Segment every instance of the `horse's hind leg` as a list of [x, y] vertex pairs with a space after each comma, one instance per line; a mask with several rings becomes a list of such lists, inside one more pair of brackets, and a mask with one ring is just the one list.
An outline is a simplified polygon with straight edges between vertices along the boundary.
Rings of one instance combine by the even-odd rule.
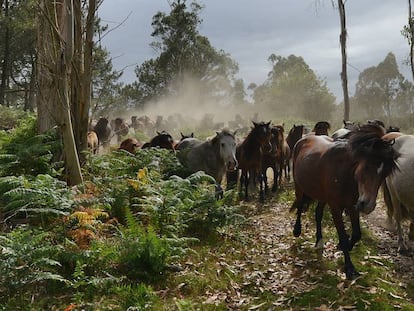
[[259, 173], [259, 189], [260, 187], [259, 196], [259, 201], [260, 203], [264, 203], [264, 188], [263, 183], [264, 185], [264, 180], [263, 173]]
[[315, 248], [320, 249], [324, 248], [323, 247], [322, 227], [322, 221], [325, 203], [320, 201], [319, 200], [317, 206], [315, 210], [316, 231], [316, 239]]

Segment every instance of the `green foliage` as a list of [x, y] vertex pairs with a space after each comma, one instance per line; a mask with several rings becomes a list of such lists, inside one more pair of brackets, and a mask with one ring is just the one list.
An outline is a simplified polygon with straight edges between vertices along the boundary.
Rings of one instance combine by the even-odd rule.
[[138, 224], [131, 213], [127, 213], [127, 225], [123, 232], [123, 236], [122, 241], [119, 246], [119, 267], [124, 274], [131, 280], [141, 282], [153, 282], [160, 279], [165, 271], [167, 266], [167, 261], [170, 256], [170, 251], [168, 243], [165, 238], [159, 238], [150, 227], [145, 232]]
[[268, 58], [273, 66], [268, 75], [268, 79], [261, 85], [256, 88], [254, 92], [254, 101], [260, 108], [273, 114], [277, 113], [279, 117], [296, 117], [314, 121], [329, 120], [334, 109], [334, 104], [335, 98], [329, 91], [327, 87], [326, 82], [319, 78], [314, 72], [305, 62], [302, 57], [291, 55], [287, 57], [277, 56], [273, 54]]
[[50, 233], [24, 227], [20, 227], [7, 234], [0, 235], [0, 305], [7, 305], [8, 301], [14, 299], [19, 300], [21, 304], [30, 303], [31, 295], [27, 295], [28, 291], [38, 294], [44, 294], [46, 286], [50, 289], [69, 283], [66, 279], [59, 274], [60, 264], [58, 260], [58, 255], [63, 250], [62, 246], [56, 244]]
[[11, 134], [1, 136], [0, 148], [0, 176], [6, 176], [15, 175], [13, 176], [26, 175], [49, 174], [54, 176], [58, 176], [58, 171], [62, 169], [63, 163], [55, 161], [58, 155], [59, 155], [62, 147], [57, 130], [53, 129], [43, 134], [36, 135], [36, 120], [34, 116], [29, 116], [28, 118], [21, 120], [18, 127], [13, 130]]
[[13, 222], [24, 219], [30, 220], [34, 225], [40, 222], [44, 225], [49, 225], [52, 217], [60, 217], [68, 214], [74, 204], [73, 196], [71, 192], [67, 187], [65, 183], [48, 175], [38, 175], [35, 177], [24, 177], [23, 175], [18, 177], [12, 176], [4, 177], [0, 178], [0, 207], [6, 222]]

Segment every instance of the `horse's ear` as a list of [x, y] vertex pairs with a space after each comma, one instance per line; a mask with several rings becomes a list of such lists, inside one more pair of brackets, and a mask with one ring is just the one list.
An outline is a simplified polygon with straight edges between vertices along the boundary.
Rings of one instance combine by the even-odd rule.
[[271, 126], [270, 125], [272, 121], [271, 120], [267, 123], [266, 124], [267, 126]]
[[237, 128], [233, 133], [234, 138], [235, 137], [238, 130]]
[[191, 139], [192, 138], [194, 137], [194, 133], [192, 132], [190, 135]]
[[162, 134], [158, 131], [156, 131], [157, 135], [161, 135]]
[[180, 133], [182, 140], [184, 137], [183, 133], [181, 131]]
[[252, 122], [255, 127], [259, 124], [257, 123], [256, 123], [253, 119]]

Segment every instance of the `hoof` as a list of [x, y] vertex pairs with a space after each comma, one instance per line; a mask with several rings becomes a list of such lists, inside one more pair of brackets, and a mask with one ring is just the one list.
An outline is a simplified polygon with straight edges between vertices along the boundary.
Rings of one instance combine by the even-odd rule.
[[293, 231], [293, 235], [296, 237], [299, 237], [301, 234], [301, 230], [300, 226], [295, 226]]
[[407, 248], [399, 248], [398, 251], [399, 254], [405, 256], [409, 256], [411, 255], [411, 251]]
[[315, 245], [315, 249], [319, 249], [317, 250], [323, 249], [324, 245], [323, 239], [319, 239], [321, 240], [316, 241]]
[[353, 280], [357, 279], [360, 275], [360, 273], [358, 273], [353, 267], [352, 269], [348, 269], [345, 273], [346, 275], [346, 279], [349, 280]]

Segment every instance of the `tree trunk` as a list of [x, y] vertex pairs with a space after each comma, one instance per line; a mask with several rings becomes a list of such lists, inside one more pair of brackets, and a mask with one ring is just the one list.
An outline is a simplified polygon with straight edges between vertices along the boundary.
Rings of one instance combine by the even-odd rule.
[[[38, 102], [43, 110], [38, 111], [38, 119], [43, 126], [51, 119], [56, 122], [60, 129], [63, 139], [65, 162], [67, 177], [67, 181], [69, 185], [75, 185], [83, 182], [82, 178], [78, 155], [73, 134], [70, 106], [69, 86], [70, 66], [73, 55], [73, 5], [72, 0], [58, 0], [52, 3], [47, 0], [45, 0], [40, 4], [41, 16], [40, 20], [42, 23], [39, 37], [41, 50], [38, 56], [38, 76], [43, 80], [39, 82], [39, 91]], [[51, 95], [51, 99], [45, 98], [45, 94]]]
[[[8, 106], [5, 95], [8, 88], [8, 84], [10, 71], [10, 44], [10, 31], [8, 23], [6, 21], [6, 27], [4, 36], [3, 40], [4, 48], [4, 52], [1, 72], [0, 87], [0, 105], [4, 105]], [[9, 13], [9, 1], [5, 0], [4, 15], [7, 20]]]
[[[59, 37], [55, 33], [54, 28], [58, 26], [51, 23], [55, 20], [55, 8], [48, 0], [44, 0], [39, 3], [38, 25], [37, 36], [37, 63], [36, 68], [37, 94], [36, 98], [37, 114], [37, 127], [38, 133], [43, 133], [50, 129], [56, 125], [55, 110], [59, 99], [59, 95], [57, 91], [57, 86], [52, 73], [55, 68], [52, 68], [56, 58], [54, 51], [57, 45], [55, 37]], [[59, 2], [54, 5], [59, 6]]]
[[340, 36], [341, 51], [342, 61], [342, 69], [341, 76], [342, 84], [344, 99], [344, 121], [348, 121], [350, 117], [350, 106], [348, 88], [347, 62], [346, 45], [347, 32], [346, 27], [346, 22], [345, 7], [344, 0], [338, 0], [338, 5], [340, 16], [341, 31]]
[[91, 91], [92, 61], [93, 40], [96, 5], [96, 0], [89, 0], [88, 11], [86, 21], [85, 30], [82, 26], [82, 19], [81, 4], [79, 0], [75, 0], [75, 17], [76, 15], [75, 26], [74, 51], [75, 55], [73, 63], [74, 69], [72, 73], [72, 110], [74, 133], [76, 144], [81, 156], [83, 151], [87, 149], [87, 138], [90, 104]]
[[73, 29], [74, 25], [74, 6], [72, 0], [64, 0], [64, 5], [62, 14], [63, 26], [60, 31], [64, 42], [61, 42], [62, 51], [60, 57], [57, 61], [57, 74], [59, 81], [60, 98], [59, 113], [60, 119], [59, 125], [62, 132], [66, 167], [69, 185], [76, 185], [83, 182], [79, 160], [73, 132], [70, 103], [69, 90], [69, 84], [68, 79], [70, 71], [67, 64], [71, 64], [73, 57], [73, 45], [74, 33]]
[[414, 42], [413, 44], [414, 36], [414, 22], [412, 14], [412, 7], [411, 0], [408, 0], [408, 19], [409, 35], [410, 55], [410, 64], [412, 76], [413, 81], [414, 79]]

